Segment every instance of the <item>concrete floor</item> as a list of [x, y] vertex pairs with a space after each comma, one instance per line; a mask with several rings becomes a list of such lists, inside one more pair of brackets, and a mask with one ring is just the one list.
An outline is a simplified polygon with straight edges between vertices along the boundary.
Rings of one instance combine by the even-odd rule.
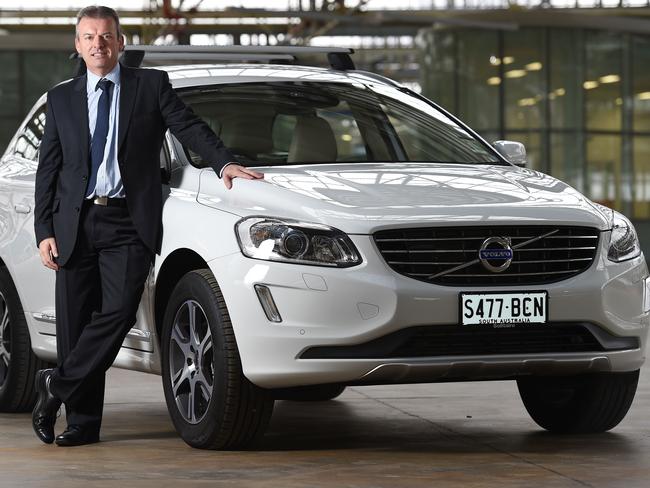
[[[501, 382], [349, 388], [339, 400], [314, 404], [277, 402], [270, 428], [259, 450], [244, 452], [220, 452], [191, 449], [177, 436], [167, 414], [159, 377], [114, 369], [110, 371], [101, 444], [67, 449], [40, 443], [33, 434], [29, 414], [0, 414], [0, 487], [96, 487], [119, 486], [149, 487], [224, 486], [263, 487], [441, 487], [645, 487], [650, 487], [650, 370], [645, 368], [633, 407], [625, 420], [612, 432], [603, 435], [562, 437], [543, 433], [528, 417], [518, 397], [514, 382]], [[61, 419], [57, 431], [65, 427]]]

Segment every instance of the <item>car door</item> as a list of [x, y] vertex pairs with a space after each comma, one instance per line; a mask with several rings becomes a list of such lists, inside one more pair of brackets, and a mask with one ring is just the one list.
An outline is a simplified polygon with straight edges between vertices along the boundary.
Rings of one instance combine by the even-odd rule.
[[2, 230], [0, 238], [0, 254], [10, 272], [18, 291], [25, 312], [36, 326], [40, 334], [54, 335], [54, 284], [55, 272], [42, 266], [35, 241], [33, 216], [34, 206], [34, 180], [38, 162], [39, 148], [45, 125], [45, 98], [43, 97], [34, 106], [10, 143], [0, 166], [0, 226]]

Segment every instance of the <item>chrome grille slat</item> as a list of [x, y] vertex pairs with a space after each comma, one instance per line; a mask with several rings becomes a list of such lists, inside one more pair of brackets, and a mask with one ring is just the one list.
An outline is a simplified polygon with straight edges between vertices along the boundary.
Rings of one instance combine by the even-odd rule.
[[598, 239], [598, 236], [574, 236], [554, 235], [547, 238], [552, 239], [569, 238], [574, 239]]
[[[580, 273], [590, 267], [595, 257], [600, 236], [599, 229], [584, 227], [556, 226], [511, 226], [453, 227], [392, 229], [377, 232], [374, 236], [376, 245], [389, 266], [397, 272], [414, 279], [447, 286], [502, 285], [536, 285], [563, 280]], [[495, 273], [486, 269], [478, 260], [478, 251], [483, 241], [490, 237], [506, 237], [510, 239], [514, 255], [510, 267], [502, 273]]]
[[[574, 269], [573, 270], [531, 273], [519, 273], [515, 274], [501, 273], [500, 272], [499, 277], [532, 276], [551, 275], [576, 273], [582, 270], [578, 270]], [[484, 274], [447, 274], [446, 277], [484, 277]], [[428, 276], [428, 273], [424, 274], [418, 273], [409, 273], [408, 276]]]
[[[577, 261], [590, 261], [593, 259], [589, 257], [585, 258], [560, 259], [552, 260], [531, 260], [521, 261], [517, 260], [513, 261], [513, 264], [532, 264], [555, 263], [569, 263]], [[435, 262], [413, 261], [386, 261], [392, 265], [404, 265], [408, 264], [417, 265], [448, 265], [453, 266], [463, 264], [462, 262]], [[427, 273], [422, 275], [429, 275]]]
[[459, 250], [438, 250], [434, 251], [428, 250], [404, 250], [402, 251], [385, 251], [388, 252], [393, 252], [410, 253], [414, 254], [423, 253], [444, 252], [442, 253], [461, 253], [465, 251]]
[[405, 261], [386, 261], [391, 265], [400, 265], [413, 264], [436, 265], [446, 265], [453, 266], [461, 264], [463, 264], [463, 262], [427, 262], [415, 261], [411, 262]]
[[[403, 242], [407, 241], [411, 242], [442, 241], [457, 241], [459, 238], [417, 238], [413, 239], [391, 238], [377, 238], [376, 242]], [[579, 239], [597, 239], [599, 236], [578, 236], [555, 235], [547, 237], [550, 239], [560, 239], [564, 238]], [[518, 239], [521, 240], [529, 240], [538, 236], [514, 236], [510, 238], [514, 241]], [[466, 237], [465, 240], [483, 240], [490, 236], [482, 236], [480, 237]]]
[[523, 264], [533, 264], [554, 263], [558, 263], [562, 262], [567, 263], [578, 261], [592, 261], [592, 257], [588, 257], [584, 258], [575, 258], [567, 259], [545, 260], [521, 260], [513, 261], [514, 263]]
[[[453, 250], [447, 249], [437, 249], [435, 250], [388, 250], [383, 252], [390, 253], [410, 253], [414, 254], [419, 253], [463, 253], [476, 250], [461, 250], [457, 249]], [[573, 247], [555, 248], [551, 247], [541, 248], [520, 248], [516, 251], [567, 251], [590, 250], [594, 250], [597, 248], [594, 246], [584, 246], [582, 247]]]
[[590, 250], [595, 250], [596, 248], [594, 245], [589, 247], [563, 247], [555, 248], [551, 247], [539, 248], [521, 248], [516, 251], [567, 251]]

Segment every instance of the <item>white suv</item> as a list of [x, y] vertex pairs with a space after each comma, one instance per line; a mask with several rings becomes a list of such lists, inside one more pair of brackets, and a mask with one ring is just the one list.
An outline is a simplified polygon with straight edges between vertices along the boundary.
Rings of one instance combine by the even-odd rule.
[[[165, 66], [175, 88], [243, 162], [265, 173], [264, 182], [237, 179], [229, 192], [205, 163], [168, 135], [160, 158], [164, 182], [163, 243], [142, 297], [137, 323], [126, 338], [115, 366], [162, 374], [168, 408], [178, 432], [189, 445], [202, 448], [232, 448], [246, 446], [265, 431], [275, 399], [324, 400], [336, 397], [348, 385], [504, 379], [516, 379], [525, 406], [538, 425], [555, 432], [601, 432], [618, 425], [631, 405], [645, 354], [650, 301], [647, 268], [633, 227], [623, 215], [594, 203], [558, 179], [520, 166], [526, 156], [521, 144], [502, 142], [492, 147], [451, 114], [391, 80], [353, 69], [347, 49], [260, 48], [255, 51], [235, 48], [198, 52], [217, 59], [237, 57], [270, 63]], [[34, 177], [47, 99], [39, 99], [9, 145], [0, 165], [0, 409], [22, 412], [33, 407], [33, 371], [56, 359], [54, 273], [41, 265], [33, 235]], [[328, 54], [333, 67], [328, 70], [294, 63], [303, 54]], [[141, 57], [141, 53], [132, 48], [124, 62]], [[201, 49], [186, 48], [188, 60]], [[496, 148], [520, 164], [511, 164]]]

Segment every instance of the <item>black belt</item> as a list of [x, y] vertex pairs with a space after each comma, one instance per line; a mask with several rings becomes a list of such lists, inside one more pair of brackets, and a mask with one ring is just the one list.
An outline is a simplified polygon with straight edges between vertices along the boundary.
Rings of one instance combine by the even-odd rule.
[[127, 206], [126, 199], [124, 198], [95, 197], [94, 198], [85, 200], [86, 203], [91, 204], [103, 206], [109, 206], [126, 208]]

